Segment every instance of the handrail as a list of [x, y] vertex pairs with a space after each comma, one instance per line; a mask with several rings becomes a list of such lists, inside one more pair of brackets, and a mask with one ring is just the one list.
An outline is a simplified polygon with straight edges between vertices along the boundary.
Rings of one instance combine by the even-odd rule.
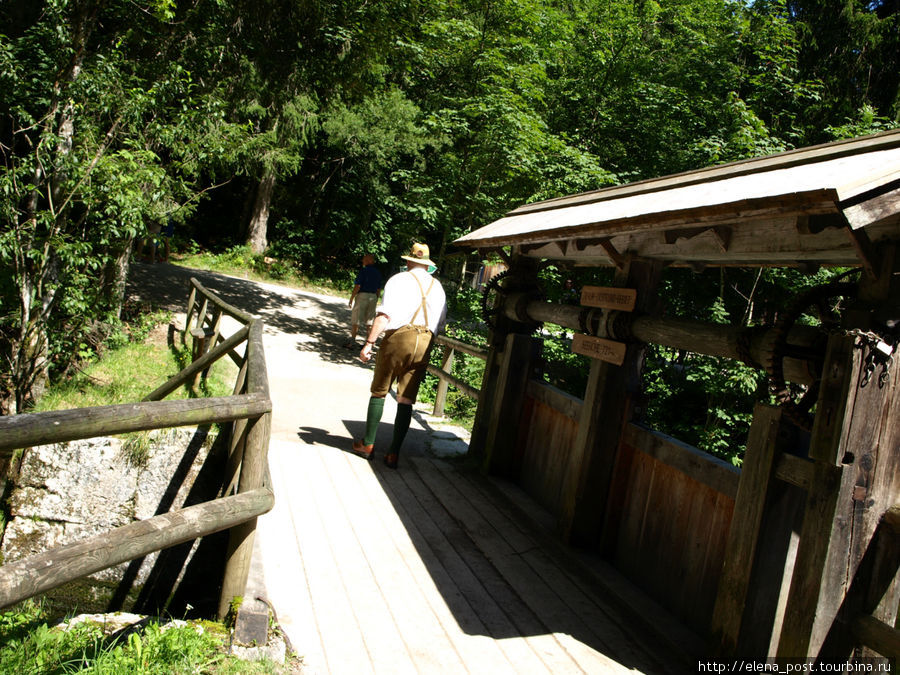
[[209, 367], [209, 365], [225, 354], [229, 353], [236, 346], [247, 339], [250, 330], [249, 325], [245, 326], [212, 350], [194, 361], [179, 373], [174, 376], [164, 384], [145, 397], [144, 401], [152, 401], [159, 400], [176, 390], [196, 374]]
[[207, 424], [257, 416], [271, 411], [271, 403], [268, 397], [258, 394], [244, 394], [235, 396], [165, 401], [152, 401], [23, 414], [0, 417], [0, 453], [7, 454], [14, 449], [131, 432], [182, 426]]
[[189, 299], [186, 323], [184, 333], [189, 330], [190, 320], [197, 293], [201, 295], [224, 313], [244, 324], [248, 324], [260, 317], [248, 313], [233, 306], [220, 299], [207, 289], [195, 278], [191, 277], [190, 282], [192, 289]]
[[439, 378], [438, 388], [436, 393], [433, 414], [438, 417], [443, 415], [448, 385], [452, 385], [465, 395], [476, 400], [480, 399], [480, 389], [471, 386], [454, 376], [449, 372], [453, 364], [455, 352], [459, 351], [471, 356], [485, 360], [488, 356], [488, 351], [480, 348], [443, 335], [437, 335], [434, 339], [435, 343], [445, 347], [444, 356], [441, 369], [429, 364], [427, 368], [427, 372]]
[[70, 581], [160, 550], [233, 527], [270, 510], [274, 503], [274, 495], [268, 487], [214, 500], [127, 524], [102, 534], [3, 565], [0, 571], [0, 607], [6, 607], [38, 594], [47, 592]]
[[[235, 595], [242, 595], [247, 580], [257, 517], [271, 509], [274, 501], [266, 468], [272, 409], [262, 339], [262, 320], [222, 301], [192, 277], [183, 340], [190, 331], [195, 309], [198, 328], [209, 320], [212, 325], [212, 344], [206, 345], [206, 330], [195, 343], [193, 362], [145, 398], [143, 402], [0, 417], [0, 456], [9, 454], [13, 449], [135, 431], [232, 421], [225, 495], [201, 504], [138, 521], [94, 537], [0, 566], [0, 607], [4, 607], [111, 566], [225, 529], [231, 530], [218, 616], [223, 619]], [[159, 400], [208, 370], [214, 361], [227, 355], [237, 362], [239, 370], [232, 396], [169, 401]], [[225, 339], [220, 334], [220, 318], [223, 313], [244, 324], [235, 334]], [[236, 347], [246, 340], [246, 350], [242, 358], [235, 351]], [[212, 305], [213, 319], [206, 315]]]

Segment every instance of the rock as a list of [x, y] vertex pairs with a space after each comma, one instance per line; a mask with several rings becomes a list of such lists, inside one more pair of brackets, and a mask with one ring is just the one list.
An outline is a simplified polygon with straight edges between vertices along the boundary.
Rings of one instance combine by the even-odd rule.
[[[13, 561], [106, 532], [129, 523], [183, 507], [190, 494], [193, 503], [213, 498], [218, 485], [202, 486], [195, 484], [210, 453], [205, 431], [189, 428], [153, 431], [144, 436], [131, 436], [127, 438], [99, 438], [30, 448], [25, 451], [17, 482], [8, 499], [10, 515], [0, 547], [3, 562]], [[125, 563], [87, 577], [105, 587], [90, 591], [86, 597], [98, 599], [96, 609], [103, 609], [111, 587], [119, 583], [133, 564]], [[159, 554], [155, 553], [145, 557], [138, 570], [130, 569], [135, 592], [145, 583]]]
[[60, 624], [60, 628], [64, 630], [70, 630], [78, 625], [85, 623], [89, 623], [100, 626], [105, 636], [109, 636], [122, 630], [144, 625], [147, 621], [147, 617], [136, 614], [124, 612], [115, 612], [104, 614], [84, 614], [78, 615]]
[[468, 451], [468, 443], [455, 437], [451, 439], [436, 439], [431, 442], [431, 450], [434, 455], [441, 458], [465, 455]]
[[287, 648], [285, 640], [279, 635], [269, 636], [267, 644], [260, 646], [255, 646], [249, 647], [237, 645], [232, 645], [232, 653], [243, 660], [252, 662], [267, 659], [272, 662], [281, 665], [285, 663], [287, 652]]

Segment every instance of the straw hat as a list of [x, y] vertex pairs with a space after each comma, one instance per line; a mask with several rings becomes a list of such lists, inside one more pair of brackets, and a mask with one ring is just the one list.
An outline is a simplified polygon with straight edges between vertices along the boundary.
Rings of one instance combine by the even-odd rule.
[[429, 248], [426, 244], [418, 243], [414, 243], [409, 254], [401, 256], [401, 258], [407, 261], [421, 264], [427, 266], [434, 266], [435, 264], [429, 259]]

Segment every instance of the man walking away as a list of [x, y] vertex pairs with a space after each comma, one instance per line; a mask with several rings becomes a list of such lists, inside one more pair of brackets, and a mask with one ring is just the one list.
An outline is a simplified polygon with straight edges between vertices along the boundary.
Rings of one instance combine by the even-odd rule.
[[351, 322], [351, 338], [344, 346], [349, 349], [357, 348], [356, 338], [360, 323], [364, 323], [367, 327], [371, 326], [375, 316], [378, 298], [382, 285], [382, 278], [381, 274], [375, 265], [375, 256], [366, 253], [362, 258], [362, 267], [356, 277], [353, 290], [349, 300], [349, 305], [352, 309]]
[[385, 286], [383, 303], [378, 311], [359, 356], [364, 363], [370, 360], [375, 342], [383, 330], [384, 334], [376, 359], [367, 414], [365, 436], [360, 440], [353, 440], [352, 452], [367, 459], [372, 459], [377, 429], [383, 412], [385, 398], [393, 383], [397, 382], [397, 407], [392, 442], [383, 460], [389, 468], [397, 468], [399, 451], [410, 425], [413, 405], [425, 374], [434, 336], [442, 327], [446, 318], [446, 296], [441, 284], [428, 273], [433, 266], [427, 245], [417, 243], [412, 246], [410, 254], [402, 257], [406, 262], [407, 270], [391, 277]]

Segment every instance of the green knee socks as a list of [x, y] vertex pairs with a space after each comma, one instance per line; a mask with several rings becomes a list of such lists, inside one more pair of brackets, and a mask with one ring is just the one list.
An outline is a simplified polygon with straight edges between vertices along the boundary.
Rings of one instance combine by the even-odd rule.
[[388, 454], [399, 453], [399, 450], [408, 431], [410, 425], [412, 413], [412, 404], [398, 404], [396, 414], [392, 442]]
[[370, 397], [367, 411], [366, 428], [365, 435], [363, 441], [364, 445], [370, 445], [374, 444], [376, 438], [378, 426], [382, 416], [385, 402], [385, 398]]

